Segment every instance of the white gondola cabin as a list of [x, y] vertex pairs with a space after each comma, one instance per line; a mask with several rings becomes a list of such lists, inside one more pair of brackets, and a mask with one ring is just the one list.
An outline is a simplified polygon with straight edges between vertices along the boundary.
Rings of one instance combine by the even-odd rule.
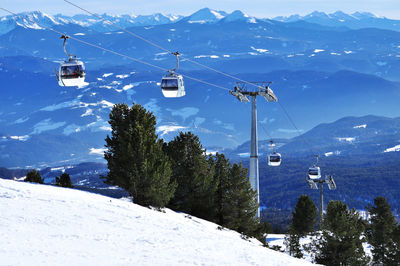
[[58, 82], [60, 86], [81, 86], [85, 84], [85, 68], [83, 62], [79, 61], [75, 59], [70, 59], [70, 60], [63, 62], [60, 66], [57, 75]]
[[181, 97], [185, 96], [185, 91], [183, 78], [181, 75], [173, 73], [174, 72], [169, 72], [162, 78], [161, 85], [163, 95], [167, 98], [172, 98]]
[[177, 63], [176, 68], [169, 70], [165, 76], [163, 76], [161, 83], [161, 87], [164, 97], [169, 98], [174, 98], [181, 97], [185, 96], [185, 89], [184, 85], [183, 76], [175, 73], [175, 72], [179, 67], [179, 57], [180, 53], [178, 52], [174, 52], [176, 53], [171, 53], [176, 56]]
[[314, 166], [309, 168], [308, 173], [309, 178], [314, 180], [315, 179], [320, 179], [321, 177], [321, 172], [320, 167], [316, 166]]
[[63, 35], [60, 39], [64, 39], [63, 46], [64, 52], [69, 58], [69, 59], [60, 64], [60, 68], [56, 72], [57, 79], [60, 86], [81, 86], [85, 85], [85, 78], [86, 74], [84, 64], [83, 62], [78, 60], [75, 56], [67, 53], [66, 48], [66, 41], [70, 36]]
[[281, 154], [276, 152], [273, 153], [268, 155], [268, 165], [271, 166], [280, 166], [281, 162]]

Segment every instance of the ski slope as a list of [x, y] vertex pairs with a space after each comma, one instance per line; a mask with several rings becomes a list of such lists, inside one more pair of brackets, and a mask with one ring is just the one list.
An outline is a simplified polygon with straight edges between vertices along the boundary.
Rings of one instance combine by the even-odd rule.
[[217, 229], [217, 225], [182, 213], [176, 213], [167, 209], [165, 213], [142, 207], [126, 200], [120, 200], [76, 190], [0, 179], [0, 265], [7, 265], [202, 265], [312, 265], [308, 262], [293, 258], [285, 254], [265, 248], [256, 240], [249, 241], [243, 240], [237, 232]]

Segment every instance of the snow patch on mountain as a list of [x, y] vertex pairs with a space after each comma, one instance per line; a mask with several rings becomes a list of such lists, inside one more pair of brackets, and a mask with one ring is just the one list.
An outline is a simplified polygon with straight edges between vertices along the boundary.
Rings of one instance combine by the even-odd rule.
[[209, 58], [216, 59], [220, 57], [217, 55], [197, 55], [199, 56], [195, 56], [193, 57], [197, 59], [202, 58]]
[[364, 124], [362, 125], [355, 126], [352, 128], [356, 129], [360, 128], [364, 128], [364, 130], [367, 126], [367, 124]]
[[186, 127], [174, 125], [161, 125], [163, 126], [158, 126], [156, 130], [157, 133], [161, 133], [161, 136], [163, 136], [169, 133], [178, 131], [182, 131], [186, 129]]
[[339, 151], [336, 151], [332, 152], [327, 152], [324, 154], [326, 158], [327, 157], [335, 155], [339, 155], [342, 153]]
[[44, 111], [54, 111], [66, 108], [75, 108], [77, 107], [82, 108], [86, 108], [90, 106], [95, 107], [95, 106], [99, 106], [102, 108], [111, 108], [115, 105], [107, 100], [103, 100], [99, 102], [91, 103], [84, 102], [80, 101], [80, 97], [77, 97], [77, 98], [73, 100], [60, 103], [44, 107], [39, 110]]
[[10, 139], [21, 141], [23, 142], [28, 140], [29, 138], [30, 140], [30, 136], [28, 135], [25, 135], [21, 136], [9, 136]]
[[355, 141], [355, 137], [337, 137], [336, 139], [341, 142], [347, 142], [351, 143]]
[[178, 109], [176, 110], [167, 108], [166, 110], [170, 112], [173, 116], [177, 116], [180, 117], [185, 121], [188, 117], [196, 115], [200, 111], [198, 108], [192, 107], [183, 107], [185, 108]]
[[270, 51], [268, 49], [254, 48], [256, 47], [251, 46], [251, 50], [252, 49], [260, 53], [267, 53]]
[[20, 118], [13, 122], [13, 124], [20, 124], [25, 122], [29, 120], [29, 117], [25, 117], [27, 118]]
[[216, 22], [220, 20], [226, 16], [226, 13], [222, 11], [218, 11], [212, 10], [208, 8], [203, 8], [194, 13], [185, 19], [187, 22], [192, 23], [197, 23], [201, 24], [208, 23]]
[[399, 152], [400, 150], [400, 145], [396, 145], [396, 146], [389, 148], [385, 149], [384, 152], [384, 153], [391, 152]]
[[90, 148], [89, 154], [98, 155], [103, 156], [105, 151], [108, 149], [105, 148]]
[[223, 20], [225, 22], [241, 21], [245, 21], [249, 23], [257, 23], [256, 19], [253, 17], [248, 16], [250, 15], [245, 14], [241, 11], [239, 10], [235, 10], [230, 14], [226, 16]]
[[105, 73], [105, 75], [104, 73], [102, 77], [105, 78], [106, 78], [113, 75], [113, 73]]
[[122, 74], [120, 75], [116, 75], [117, 78], [124, 79], [129, 77], [131, 75], [127, 74]]
[[83, 117], [93, 115], [93, 109], [87, 108], [89, 109], [86, 109], [85, 113], [80, 116]]
[[34, 125], [33, 130], [31, 133], [32, 134], [39, 134], [43, 132], [48, 131], [54, 130], [64, 126], [67, 123], [65, 122], [51, 122], [53, 121], [49, 118], [39, 122]]

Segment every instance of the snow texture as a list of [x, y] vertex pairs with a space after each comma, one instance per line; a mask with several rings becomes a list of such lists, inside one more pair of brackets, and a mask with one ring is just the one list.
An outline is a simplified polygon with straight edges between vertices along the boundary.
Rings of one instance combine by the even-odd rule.
[[89, 154], [92, 154], [99, 155], [103, 156], [105, 151], [108, 149], [105, 148], [90, 148], [90, 150]]
[[161, 136], [163, 136], [169, 133], [178, 131], [182, 131], [182, 130], [186, 129], [186, 127], [174, 125], [165, 125], [157, 127], [157, 133], [160, 133], [161, 131]]
[[366, 128], [367, 126], [367, 124], [363, 124], [363, 125], [354, 126], [353, 128], [355, 129], [362, 128]]
[[120, 200], [76, 190], [0, 179], [0, 245], [1, 265], [154, 265], [311, 265], [309, 262], [293, 258], [285, 254], [265, 248], [256, 240], [246, 241], [236, 232], [224, 229], [218, 230], [217, 225], [182, 213], [176, 213], [167, 209], [164, 213], [142, 207], [126, 200]]
[[338, 137], [337, 140], [341, 142], [347, 142], [351, 143], [355, 141], [355, 138], [353, 137]]
[[388, 148], [384, 151], [385, 153], [390, 152], [396, 152], [400, 151], [400, 145], [396, 145], [396, 146], [389, 148]]

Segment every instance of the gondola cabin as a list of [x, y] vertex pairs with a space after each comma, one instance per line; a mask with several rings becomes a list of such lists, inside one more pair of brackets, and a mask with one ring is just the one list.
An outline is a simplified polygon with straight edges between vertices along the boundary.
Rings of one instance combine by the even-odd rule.
[[83, 62], [80, 61], [72, 58], [67, 61], [63, 62], [60, 66], [57, 75], [58, 82], [60, 86], [83, 86], [85, 83], [85, 74], [86, 76], [85, 68]]
[[185, 96], [185, 92], [184, 83], [182, 75], [177, 74], [169, 72], [162, 78], [161, 85], [162, 92], [165, 98], [174, 98], [181, 97]]
[[273, 153], [268, 155], [268, 165], [271, 166], [280, 166], [281, 162], [281, 154], [276, 152]]
[[312, 166], [314, 167], [310, 167], [308, 171], [308, 175], [310, 179], [320, 179], [321, 177], [321, 172], [320, 167], [316, 166]]

